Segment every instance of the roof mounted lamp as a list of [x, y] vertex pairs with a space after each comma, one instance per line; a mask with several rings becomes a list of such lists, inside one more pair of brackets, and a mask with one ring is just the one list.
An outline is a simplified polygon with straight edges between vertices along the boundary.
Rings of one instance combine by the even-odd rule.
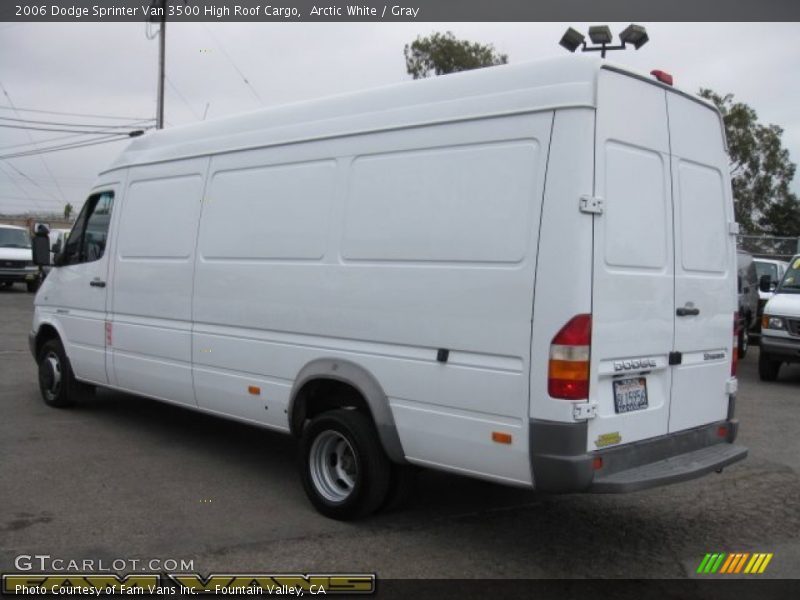
[[589, 36], [593, 46], [588, 46], [585, 40], [585, 36], [570, 26], [559, 41], [560, 45], [570, 52], [574, 52], [580, 47], [582, 52], [588, 52], [597, 51], [601, 52], [601, 57], [605, 58], [607, 50], [625, 50], [627, 44], [633, 45], [636, 51], [649, 41], [648, 34], [643, 26], [631, 24], [619, 34], [621, 44], [617, 46], [612, 46], [613, 36], [610, 29], [607, 25], [590, 26], [589, 31]]

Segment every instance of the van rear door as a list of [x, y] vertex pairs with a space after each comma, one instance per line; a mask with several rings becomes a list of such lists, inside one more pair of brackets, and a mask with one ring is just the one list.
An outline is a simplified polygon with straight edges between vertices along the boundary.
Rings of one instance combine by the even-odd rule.
[[727, 413], [735, 302], [735, 250], [730, 231], [733, 213], [723, 134], [718, 113], [701, 103], [637, 78], [603, 69], [599, 75], [596, 132], [595, 195], [603, 199], [603, 212], [594, 218], [594, 270], [590, 400], [597, 405], [597, 417], [588, 421], [588, 451], [667, 434], [724, 419]]
[[592, 308], [593, 317], [590, 379], [590, 401], [597, 404], [597, 416], [588, 422], [588, 451], [667, 434], [669, 425], [672, 376], [669, 359], [674, 337], [674, 257], [669, 138], [665, 92], [662, 88], [623, 74], [604, 69], [599, 73], [595, 142], [595, 195], [603, 200], [603, 213], [594, 217], [594, 277]]
[[718, 114], [708, 107], [674, 92], [666, 92], [670, 128], [673, 201], [675, 214], [675, 298], [676, 308], [674, 348], [678, 364], [674, 365], [669, 431], [677, 431], [725, 419], [728, 407], [728, 391], [725, 383], [730, 377], [734, 314], [736, 307], [736, 253], [730, 224], [734, 219], [723, 130]]

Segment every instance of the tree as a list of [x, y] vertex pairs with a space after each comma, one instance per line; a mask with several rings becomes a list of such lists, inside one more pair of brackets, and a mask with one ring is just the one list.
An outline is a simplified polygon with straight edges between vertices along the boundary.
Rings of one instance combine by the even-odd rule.
[[436, 32], [426, 37], [418, 37], [413, 43], [405, 45], [404, 52], [407, 71], [415, 79], [426, 78], [432, 74], [439, 75], [508, 63], [508, 56], [504, 54], [498, 54], [491, 44], [485, 45], [464, 40], [457, 39], [452, 32], [448, 31], [444, 34]]
[[68, 221], [73, 210], [73, 207], [71, 203], [67, 203], [64, 208], [64, 219]]
[[722, 96], [709, 89], [700, 89], [700, 95], [714, 103], [722, 114], [729, 148], [730, 167], [736, 218], [744, 233], [756, 234], [765, 233], [772, 235], [800, 235], [800, 203], [789, 187], [795, 172], [796, 165], [789, 160], [789, 152], [782, 145], [783, 129], [776, 125], [766, 125], [759, 123], [756, 111], [746, 104], [733, 101], [732, 93]]

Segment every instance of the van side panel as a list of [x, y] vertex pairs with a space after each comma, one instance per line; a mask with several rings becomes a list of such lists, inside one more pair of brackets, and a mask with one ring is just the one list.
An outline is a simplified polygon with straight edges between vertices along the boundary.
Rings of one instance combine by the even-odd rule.
[[551, 341], [561, 327], [575, 315], [592, 312], [592, 215], [579, 212], [579, 201], [582, 195], [592, 195], [593, 174], [595, 111], [590, 109], [562, 109], [555, 112], [542, 212], [535, 283], [536, 287], [533, 305], [530, 378], [531, 384], [530, 417], [539, 421], [574, 422], [572, 415], [573, 402], [551, 398], [548, 393], [548, 361]]
[[192, 383], [191, 364], [191, 299], [195, 245], [207, 158], [187, 161], [132, 168], [128, 178], [114, 259], [112, 337], [111, 353], [117, 387], [142, 394], [196, 407]]
[[[385, 389], [407, 460], [510, 482], [529, 484], [527, 424], [530, 317], [539, 214], [552, 117], [551, 112], [407, 129], [213, 156], [198, 245], [194, 309], [195, 382], [199, 407], [249, 418], [284, 429], [291, 384], [304, 366], [315, 359], [339, 357], [365, 368]], [[492, 442], [492, 431], [512, 433], [512, 444]], [[252, 223], [277, 230], [271, 235], [252, 231]], [[294, 235], [281, 237], [277, 223], [287, 223]], [[437, 362], [438, 349], [450, 350], [447, 362]], [[248, 394], [248, 385], [261, 386], [261, 395]], [[321, 255], [318, 240], [326, 241]]]

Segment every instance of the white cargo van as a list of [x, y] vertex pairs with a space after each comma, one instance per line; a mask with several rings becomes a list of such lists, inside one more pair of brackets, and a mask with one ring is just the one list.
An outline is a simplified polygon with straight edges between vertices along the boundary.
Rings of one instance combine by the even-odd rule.
[[267, 110], [155, 133], [135, 140], [99, 178], [38, 297], [30, 341], [45, 402], [65, 407], [90, 385], [117, 389], [293, 434], [301, 439], [303, 481], [310, 500], [323, 514], [352, 519], [377, 510], [403, 489], [411, 464], [519, 486], [554, 492], [625, 492], [683, 480], [721, 469], [747, 455], [734, 441], [736, 267], [735, 224], [720, 115], [704, 101], [659, 82], [590, 58], [568, 58], [492, 68]]

